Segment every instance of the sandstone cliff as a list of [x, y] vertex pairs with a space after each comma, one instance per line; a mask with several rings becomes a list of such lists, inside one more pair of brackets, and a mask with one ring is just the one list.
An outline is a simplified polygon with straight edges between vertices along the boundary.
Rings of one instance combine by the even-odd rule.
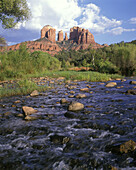
[[[56, 29], [55, 29], [48, 25], [45, 25], [41, 30], [41, 38], [35, 41], [27, 41], [26, 43], [27, 47], [31, 52], [36, 51], [41, 51], [46, 52], [52, 55], [54, 55], [56, 54], [63, 49], [68, 51], [69, 50], [77, 50], [91, 48], [97, 49], [98, 48], [102, 48], [106, 45], [102, 45], [98, 44], [95, 42], [93, 34], [88, 31], [88, 30], [78, 27], [74, 27], [70, 29], [70, 36], [69, 40], [66, 32], [65, 34], [65, 38], [63, 38], [63, 32], [62, 30], [58, 32], [58, 41], [56, 41]], [[0, 47], [0, 51], [4, 51], [6, 49], [7, 51], [12, 50], [18, 50], [21, 43], [15, 45], [4, 47]]]
[[55, 41], [56, 37], [56, 29], [55, 29], [48, 25], [44, 26], [41, 30], [41, 38], [45, 38], [45, 37], [49, 39], [50, 41], [55, 42], [56, 40]]

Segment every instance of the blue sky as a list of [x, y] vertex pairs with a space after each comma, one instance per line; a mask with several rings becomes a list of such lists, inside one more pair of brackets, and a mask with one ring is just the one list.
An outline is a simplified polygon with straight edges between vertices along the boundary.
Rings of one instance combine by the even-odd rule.
[[0, 29], [0, 35], [6, 38], [9, 45], [15, 44], [26, 41], [40, 39], [40, 31], [44, 25], [50, 25], [56, 29], [56, 33], [62, 29], [65, 34], [65, 32], [69, 33], [71, 27], [78, 26], [87, 29], [93, 34], [96, 42], [100, 44], [105, 44], [103, 43], [110, 44], [115, 43], [123, 41], [128, 42], [136, 39], [136, 0], [37, 0], [27, 0], [29, 6], [32, 14], [32, 18], [28, 21], [18, 24], [15, 29], [7, 30]]

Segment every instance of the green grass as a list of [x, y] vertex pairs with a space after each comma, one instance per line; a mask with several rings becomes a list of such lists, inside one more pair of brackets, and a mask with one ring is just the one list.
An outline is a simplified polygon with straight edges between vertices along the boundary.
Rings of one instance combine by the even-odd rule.
[[26, 95], [31, 93], [32, 91], [37, 90], [40, 92], [43, 91], [47, 90], [49, 88], [46, 86], [39, 86], [35, 84], [35, 83], [29, 80], [28, 80], [24, 79], [26, 80], [21, 80], [17, 82], [17, 83], [13, 88], [12, 85], [13, 87], [12, 83], [10, 87], [10, 85], [4, 87], [0, 87], [0, 98], [5, 97], [11, 96], [22, 95]]
[[39, 92], [47, 90], [49, 88], [46, 86], [39, 86], [35, 83], [29, 80], [29, 78], [36, 77], [45, 77], [47, 76], [51, 78], [65, 77], [66, 80], [75, 80], [84, 81], [99, 82], [108, 81], [112, 79], [120, 78], [124, 78], [122, 76], [115, 74], [106, 74], [95, 72], [89, 71], [85, 72], [67, 71], [47, 71], [42, 73], [32, 74], [26, 75], [25, 79], [24, 79], [17, 81], [16, 79], [17, 83], [16, 83], [13, 88], [11, 83], [11, 88], [10, 86], [0, 87], [0, 98], [3, 97], [19, 95], [25, 95], [29, 94], [34, 90], [38, 90]]
[[109, 81], [110, 79], [123, 78], [121, 75], [113, 74], [106, 74], [90, 71], [85, 72], [87, 71], [82, 72], [80, 71], [81, 72], [71, 71], [58, 71], [54, 72], [46, 72], [41, 76], [55, 77], [53, 78], [64, 77], [69, 80], [69, 79], [72, 80], [77, 80], [84, 81], [82, 80], [94, 82], [105, 81]]

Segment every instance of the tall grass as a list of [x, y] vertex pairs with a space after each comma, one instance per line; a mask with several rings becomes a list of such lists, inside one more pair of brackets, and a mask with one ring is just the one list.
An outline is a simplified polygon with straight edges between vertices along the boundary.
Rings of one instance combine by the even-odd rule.
[[14, 83], [14, 88], [12, 83], [11, 86], [13, 87], [8, 86], [10, 85], [4, 87], [0, 87], [0, 98], [5, 97], [19, 95], [26, 95], [31, 93], [32, 91], [36, 90], [40, 91], [38, 92], [44, 91], [48, 89], [48, 86], [39, 86], [33, 82], [29, 80], [23, 79], [25, 80], [22, 80], [18, 81], [15, 85]]
[[65, 77], [67, 79], [73, 80], [77, 79], [75, 80], [79, 80], [83, 81], [84, 80], [93, 82], [104, 81], [109, 81], [111, 79], [122, 78], [122, 76], [117, 74], [105, 74], [92, 71], [85, 72], [67, 71], [55, 71], [57, 72], [51, 71], [53, 72], [45, 72], [43, 75], [43, 76], [47, 76], [56, 78], [61, 77]]

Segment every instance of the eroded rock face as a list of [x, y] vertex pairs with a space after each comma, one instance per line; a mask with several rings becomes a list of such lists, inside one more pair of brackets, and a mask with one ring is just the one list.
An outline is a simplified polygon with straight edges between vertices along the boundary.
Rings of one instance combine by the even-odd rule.
[[55, 41], [56, 37], [56, 29], [55, 29], [48, 25], [47, 25], [43, 27], [41, 31], [41, 38], [44, 38], [45, 37], [49, 39], [50, 41], [55, 42], [56, 40]]
[[70, 29], [70, 40], [74, 40], [72, 41], [75, 42], [78, 44], [86, 44], [95, 43], [94, 38], [94, 36], [87, 30], [83, 29], [79, 27], [74, 27]]
[[58, 36], [58, 41], [63, 41], [63, 31], [61, 31], [63, 30], [59, 31]]
[[66, 32], [65, 35], [65, 39], [63, 40], [67, 41], [68, 40], [68, 36]]
[[[88, 30], [78, 27], [74, 27], [70, 29], [70, 36], [69, 40], [66, 32], [65, 34], [65, 38], [63, 38], [63, 30], [59, 31], [58, 36], [58, 40], [56, 43], [56, 29], [55, 29], [49, 25], [45, 25], [41, 30], [41, 38], [35, 41], [25, 41], [27, 48], [31, 51], [29, 52], [40, 51], [46, 52], [52, 55], [54, 55], [63, 50], [77, 50], [75, 51], [82, 49], [84, 50], [90, 48], [90, 47], [94, 49], [101, 48], [105, 47], [100, 45], [100, 44], [95, 43], [94, 38], [94, 36]], [[0, 51], [3, 52], [3, 51], [18, 50], [21, 44], [20, 42], [19, 44], [13, 45], [12, 46], [0, 47]], [[67, 43], [64, 42], [67, 41]], [[62, 42], [64, 43], [61, 43]]]

